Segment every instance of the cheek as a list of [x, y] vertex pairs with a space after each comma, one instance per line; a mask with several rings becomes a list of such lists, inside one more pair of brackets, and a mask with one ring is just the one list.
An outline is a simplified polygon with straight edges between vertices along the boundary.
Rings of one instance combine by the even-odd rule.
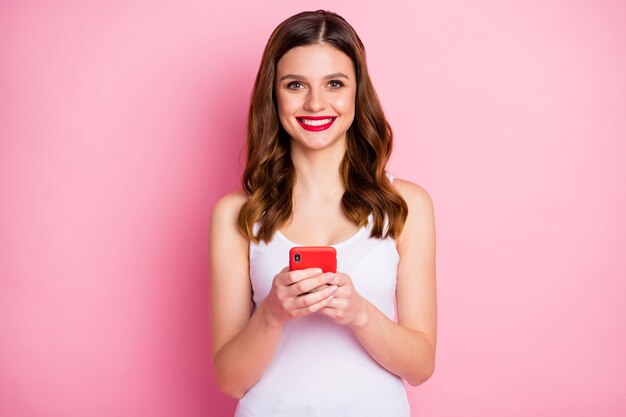
[[277, 106], [279, 115], [285, 114], [284, 115], [292, 114], [297, 107], [297, 103], [294, 98], [288, 95], [282, 94], [277, 94]]
[[343, 103], [343, 107], [341, 108], [341, 112], [343, 115], [346, 121], [352, 123], [352, 120], [354, 120], [355, 113], [354, 102], [350, 101], [351, 100], [347, 100]]
[[284, 102], [284, 98], [279, 94], [277, 94], [276, 99], [277, 109], [279, 116], [284, 112], [285, 107]]
[[294, 112], [293, 105], [293, 101], [283, 95], [277, 94], [276, 100], [278, 116], [281, 125], [287, 132], [291, 134], [292, 127], [289, 124], [293, 122], [292, 119], [292, 115]]
[[341, 98], [337, 103], [338, 108], [340, 108], [342, 113], [346, 114], [350, 114], [354, 113], [355, 109], [355, 96], [351, 94], [349, 94], [344, 97]]

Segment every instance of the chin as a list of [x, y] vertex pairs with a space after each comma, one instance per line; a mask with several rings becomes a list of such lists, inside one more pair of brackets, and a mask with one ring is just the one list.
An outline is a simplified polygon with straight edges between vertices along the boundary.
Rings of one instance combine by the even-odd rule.
[[333, 147], [339, 144], [339, 142], [342, 140], [338, 138], [325, 136], [325, 137], [312, 138], [308, 137], [300, 137], [296, 139], [292, 139], [292, 143], [296, 143], [298, 147], [299, 146], [306, 149], [316, 150], [320, 150]]

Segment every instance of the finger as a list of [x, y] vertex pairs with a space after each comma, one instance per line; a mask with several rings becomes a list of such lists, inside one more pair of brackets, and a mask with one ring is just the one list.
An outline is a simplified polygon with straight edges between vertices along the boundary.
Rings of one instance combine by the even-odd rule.
[[321, 289], [325, 288], [329, 282], [333, 280], [334, 274], [332, 273], [324, 273], [324, 274], [313, 276], [315, 277], [306, 278], [296, 283], [291, 285], [290, 289], [292, 289], [294, 295], [302, 295], [308, 293], [314, 292]]
[[334, 299], [334, 295], [330, 295], [313, 304], [309, 305], [305, 307], [299, 308], [292, 311], [292, 317], [297, 318], [295, 317], [300, 317], [304, 316], [320, 311], [330, 303]]
[[329, 297], [334, 295], [337, 290], [337, 286], [330, 286], [324, 289], [305, 295], [299, 296], [293, 299], [293, 308], [298, 309], [307, 307], [317, 303]]
[[327, 287], [330, 284], [323, 284], [321, 285], [316, 287], [308, 291], [303, 292], [298, 295], [304, 295], [319, 291], [320, 290]]
[[329, 301], [326, 306], [325, 306], [320, 310], [319, 310], [318, 314], [321, 314], [333, 320], [339, 320], [341, 311], [343, 310], [337, 309], [332, 307], [332, 304], [335, 302], [336, 298], [333, 298], [333, 300]]
[[330, 314], [336, 314], [336, 312], [347, 309], [348, 305], [347, 300], [339, 298], [337, 294], [339, 292], [337, 291], [334, 295], [333, 300], [326, 305], [324, 309], [324, 311], [326, 311]]
[[283, 272], [278, 279], [278, 283], [281, 285], [291, 285], [304, 279], [319, 275], [323, 272], [320, 268], [308, 268], [306, 269]]
[[332, 281], [330, 281], [331, 284], [340, 286], [344, 286], [351, 282], [350, 278], [347, 274], [339, 272], [337, 272], [334, 277]]

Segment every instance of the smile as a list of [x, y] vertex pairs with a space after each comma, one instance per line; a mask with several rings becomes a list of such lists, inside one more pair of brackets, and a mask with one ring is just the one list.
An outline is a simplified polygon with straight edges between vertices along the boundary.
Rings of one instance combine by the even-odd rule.
[[296, 118], [298, 122], [305, 130], [310, 131], [317, 132], [325, 130], [329, 128], [333, 123], [337, 117], [335, 116], [305, 116], [301, 117]]

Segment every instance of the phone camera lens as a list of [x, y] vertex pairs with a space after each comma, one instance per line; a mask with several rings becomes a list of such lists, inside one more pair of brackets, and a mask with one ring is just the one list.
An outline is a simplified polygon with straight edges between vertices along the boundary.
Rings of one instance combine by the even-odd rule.
[[296, 262], [300, 262], [301, 260], [301, 255], [298, 253], [297, 252], [294, 256], [295, 263]]

